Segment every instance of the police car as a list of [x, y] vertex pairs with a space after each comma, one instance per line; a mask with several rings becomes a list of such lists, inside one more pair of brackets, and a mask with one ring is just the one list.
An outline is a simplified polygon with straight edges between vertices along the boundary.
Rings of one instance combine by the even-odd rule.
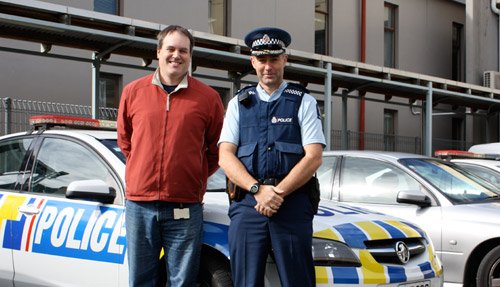
[[435, 154], [436, 157], [447, 160], [456, 164], [493, 184], [498, 188], [500, 188], [500, 153], [492, 154], [476, 153], [464, 151], [454, 150], [444, 150], [440, 151], [436, 151]]
[[[125, 160], [117, 145], [113, 122], [54, 116], [32, 117], [32, 124], [44, 126], [27, 132], [0, 137], [0, 286], [128, 286], [127, 249], [124, 220], [125, 188]], [[314, 219], [313, 251], [316, 268], [316, 286], [371, 286], [428, 287], [442, 286], [442, 266], [426, 233], [412, 223], [360, 208], [324, 201]], [[232, 286], [229, 259], [227, 232], [229, 223], [227, 213], [229, 202], [223, 188], [225, 181], [223, 173], [218, 172], [210, 180], [204, 200], [204, 235], [201, 268], [199, 278], [200, 286]], [[280, 286], [279, 278], [270, 253], [266, 273], [266, 286]], [[61, 125], [68, 127], [81, 126], [85, 129], [57, 129]]]

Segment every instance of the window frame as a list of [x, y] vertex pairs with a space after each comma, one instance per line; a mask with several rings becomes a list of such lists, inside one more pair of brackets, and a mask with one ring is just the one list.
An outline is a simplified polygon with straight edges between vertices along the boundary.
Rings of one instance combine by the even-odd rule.
[[451, 79], [457, 81], [462, 81], [463, 75], [463, 35], [463, 29], [464, 25], [453, 21], [452, 26], [452, 67]]
[[110, 175], [116, 183], [117, 188], [116, 192], [116, 196], [112, 204], [122, 206], [124, 202], [125, 190], [124, 184], [121, 180], [119, 176], [110, 163], [106, 161], [96, 149], [89, 144], [82, 140], [76, 138], [63, 135], [59, 134], [43, 134], [37, 138], [35, 143], [31, 145], [33, 149], [27, 169], [29, 169], [29, 175], [26, 179], [22, 189], [23, 192], [43, 196], [47, 196], [60, 197], [60, 196], [43, 193], [35, 193], [31, 192], [32, 188], [32, 183], [33, 173], [36, 166], [36, 162], [44, 142], [47, 139], [55, 139], [64, 140], [72, 142], [81, 146], [91, 153], [98, 161], [102, 163], [103, 167], [107, 169]]
[[[397, 117], [398, 111], [396, 110], [388, 109], [384, 109], [384, 122], [383, 126], [384, 130], [384, 150], [387, 151], [395, 151], [396, 145], [395, 139], [397, 126]], [[387, 115], [390, 115], [391, 122], [390, 125], [390, 130], [392, 131], [388, 131], [388, 125], [386, 125], [387, 121]]]
[[[396, 45], [397, 41], [397, 6], [386, 2], [384, 2], [384, 61], [383, 65], [386, 67], [395, 68], [397, 67], [396, 51], [397, 47]], [[392, 22], [392, 27], [386, 26], [385, 15], [385, 8], [388, 8], [391, 13], [390, 14]], [[387, 47], [385, 37], [386, 31], [392, 34], [391, 46]], [[388, 48], [392, 49], [391, 50], [391, 65], [387, 65], [386, 52]]]
[[[122, 75], [110, 73], [102, 72], [99, 75], [99, 106], [105, 108], [118, 108], [120, 100], [121, 94], [120, 92], [121, 88], [122, 79]], [[102, 96], [101, 85], [101, 81], [103, 80], [109, 80], [113, 81], [115, 86], [113, 90], [114, 90], [115, 95], [114, 100], [111, 106], [107, 106], [108, 102], [107, 98], [103, 94]], [[105, 100], [105, 102], [102, 101]]]
[[121, 7], [122, 6], [121, 1], [123, 0], [111, 0], [115, 2], [115, 5], [116, 13], [111, 13], [108, 11], [100, 11], [96, 10], [96, 2], [100, 2], [104, 0], [94, 0], [93, 3], [93, 11], [99, 12], [102, 13], [106, 13], [112, 15], [122, 16]]
[[316, 28], [316, 23], [314, 23], [315, 38], [314, 39], [314, 53], [319, 54], [326, 55], [330, 55], [330, 6], [331, 6], [329, 0], [324, 0], [325, 6], [326, 6], [325, 11], [316, 9], [316, 1], [318, 1], [319, 0], [315, 0], [315, 14], [314, 18], [316, 22], [316, 14], [321, 14], [325, 19], [325, 37], [324, 41], [325, 41], [323, 48], [325, 49], [324, 53], [319, 53], [316, 48], [317, 47]]
[[228, 15], [229, 3], [228, 5], [229, 0], [221, 0], [222, 2], [222, 10], [223, 8], [222, 15], [222, 34], [216, 33], [214, 31], [211, 21], [211, 19], [215, 19], [212, 16], [212, 1], [214, 0], [209, 0], [208, 3], [208, 25], [209, 25], [208, 29], [209, 33], [216, 34], [214, 35], [228, 36]]

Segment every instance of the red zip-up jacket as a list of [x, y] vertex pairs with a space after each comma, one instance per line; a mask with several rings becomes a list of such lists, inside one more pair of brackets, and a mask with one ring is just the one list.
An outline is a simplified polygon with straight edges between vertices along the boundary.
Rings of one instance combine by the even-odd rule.
[[201, 82], [187, 75], [172, 93], [167, 94], [160, 82], [158, 70], [153, 74], [133, 81], [124, 88], [120, 102], [117, 121], [118, 144], [127, 159], [126, 166], [126, 199], [136, 201], [152, 201], [157, 200], [169, 202], [189, 203], [202, 202], [206, 188], [207, 178], [218, 169], [218, 149], [217, 144], [222, 126], [224, 110], [219, 94], [213, 89]]

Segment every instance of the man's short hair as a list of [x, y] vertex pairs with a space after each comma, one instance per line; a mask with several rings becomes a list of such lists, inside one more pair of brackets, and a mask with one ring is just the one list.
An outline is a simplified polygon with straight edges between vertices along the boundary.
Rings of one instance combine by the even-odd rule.
[[190, 54], [192, 54], [195, 40], [191, 33], [190, 34], [189, 30], [181, 26], [177, 25], [169, 25], [169, 26], [158, 33], [157, 38], [158, 42], [157, 47], [158, 50], [161, 50], [163, 43], [164, 38], [169, 34], [175, 31], [177, 31], [183, 34], [189, 38], [190, 42]]

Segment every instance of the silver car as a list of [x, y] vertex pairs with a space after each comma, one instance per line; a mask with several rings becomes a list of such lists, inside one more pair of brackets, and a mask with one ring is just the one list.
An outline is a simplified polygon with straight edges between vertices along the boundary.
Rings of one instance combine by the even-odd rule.
[[429, 157], [402, 153], [355, 151], [332, 151], [323, 153], [323, 163], [317, 173], [320, 180], [322, 199], [342, 202], [397, 216], [414, 222], [425, 229], [431, 238], [444, 266], [444, 286], [470, 286], [485, 287], [500, 286], [500, 190], [476, 176], [452, 163]]

